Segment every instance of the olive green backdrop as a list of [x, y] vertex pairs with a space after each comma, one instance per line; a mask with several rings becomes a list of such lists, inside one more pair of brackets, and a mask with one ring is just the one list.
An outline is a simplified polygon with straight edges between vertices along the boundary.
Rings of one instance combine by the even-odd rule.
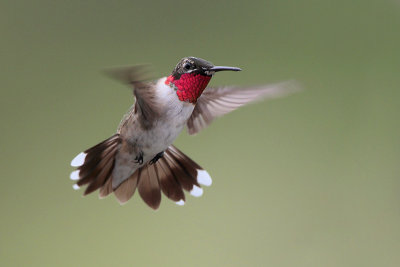
[[[1, 130], [0, 175], [0, 266], [400, 266], [400, 74], [400, 0], [339, 1], [244, 1], [219, 1], [3, 1], [0, 5], [0, 105]], [[240, 73], [220, 73], [212, 80], [211, 85], [249, 85], [295, 79], [303, 84], [305, 91], [286, 98], [249, 106], [220, 119], [194, 138], [183, 132], [175, 144], [210, 172], [214, 182], [201, 198], [189, 197], [184, 208], [164, 199], [158, 212], [151, 210], [136, 196], [122, 207], [112, 196], [102, 201], [94, 194], [84, 198], [72, 188], [70, 161], [76, 154], [113, 134], [123, 114], [132, 103], [131, 91], [99, 74], [99, 70], [107, 66], [148, 62], [153, 64], [158, 76], [169, 74], [178, 60], [185, 56], [201, 57], [220, 65], [231, 65], [243, 68]]]

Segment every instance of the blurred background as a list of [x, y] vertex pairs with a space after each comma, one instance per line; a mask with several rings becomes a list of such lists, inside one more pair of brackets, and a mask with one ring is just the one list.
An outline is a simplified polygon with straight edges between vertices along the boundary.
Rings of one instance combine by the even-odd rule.
[[[303, 266], [400, 266], [400, 122], [400, 0], [278, 1], [146, 1], [5, 1], [0, 3], [0, 115], [1, 119], [0, 160], [1, 171], [0, 204], [0, 266]], [[194, 138], [183, 132], [175, 144], [211, 173], [214, 182], [201, 198], [188, 197], [186, 205], [182, 208], [164, 198], [158, 211], [151, 210], [136, 196], [122, 207], [113, 196], [99, 201], [97, 193], [84, 198], [72, 188], [70, 160], [78, 153], [112, 135], [133, 100], [130, 90], [102, 76], [98, 71], [108, 66], [151, 62], [160, 77], [169, 74], [179, 59], [185, 56], [198, 56], [216, 64], [238, 66], [244, 70], [239, 73], [220, 73], [212, 80], [211, 85], [251, 85], [297, 79], [307, 90], [289, 97], [245, 107], [218, 120]]]

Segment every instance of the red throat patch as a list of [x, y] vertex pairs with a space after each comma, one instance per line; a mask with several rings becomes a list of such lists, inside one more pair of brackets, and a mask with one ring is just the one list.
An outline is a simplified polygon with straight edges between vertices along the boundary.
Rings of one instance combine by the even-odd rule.
[[207, 76], [199, 74], [190, 73], [186, 73], [181, 75], [179, 79], [175, 79], [172, 75], [168, 76], [164, 84], [170, 85], [171, 82], [177, 89], [176, 92], [178, 96], [181, 101], [186, 101], [191, 103], [195, 103], [202, 93], [208, 84], [212, 76]]

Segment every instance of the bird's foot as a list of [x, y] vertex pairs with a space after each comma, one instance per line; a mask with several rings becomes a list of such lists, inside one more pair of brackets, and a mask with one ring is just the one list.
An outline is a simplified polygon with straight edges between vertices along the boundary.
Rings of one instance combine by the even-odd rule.
[[135, 158], [135, 163], [139, 163], [140, 165], [143, 164], [143, 153], [141, 150], [139, 153]]
[[163, 157], [164, 153], [164, 151], [163, 151], [159, 153], [148, 163], [153, 164], [155, 164], [159, 159]]

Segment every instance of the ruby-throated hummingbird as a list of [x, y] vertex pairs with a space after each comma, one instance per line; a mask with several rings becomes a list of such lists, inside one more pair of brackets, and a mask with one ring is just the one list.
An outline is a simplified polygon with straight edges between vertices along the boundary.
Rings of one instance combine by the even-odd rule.
[[78, 168], [70, 174], [70, 178], [78, 181], [73, 185], [74, 189], [87, 185], [84, 195], [88, 194], [98, 189], [101, 199], [113, 192], [120, 203], [124, 203], [130, 199], [137, 188], [140, 195], [147, 205], [154, 209], [159, 207], [161, 200], [161, 192], [179, 205], [183, 205], [185, 201], [184, 190], [197, 197], [202, 195], [203, 191], [201, 185], [210, 186], [212, 182], [211, 178], [207, 172], [172, 144], [186, 125], [189, 134], [195, 134], [210, 124], [212, 120], [248, 103], [267, 98], [272, 98], [286, 95], [298, 88], [291, 82], [287, 82], [250, 88], [236, 88], [232, 87], [216, 88], [206, 88], [210, 80], [217, 71], [241, 71], [237, 67], [216, 66], [205, 60], [193, 57], [186, 57], [179, 62], [170, 75], [151, 82], [146, 80], [146, 66], [139, 66], [119, 68], [108, 71], [110, 76], [132, 86], [134, 95], [136, 100], [130, 110], [123, 118], [118, 128], [117, 133], [104, 141], [82, 152], [72, 160], [71, 166]]

